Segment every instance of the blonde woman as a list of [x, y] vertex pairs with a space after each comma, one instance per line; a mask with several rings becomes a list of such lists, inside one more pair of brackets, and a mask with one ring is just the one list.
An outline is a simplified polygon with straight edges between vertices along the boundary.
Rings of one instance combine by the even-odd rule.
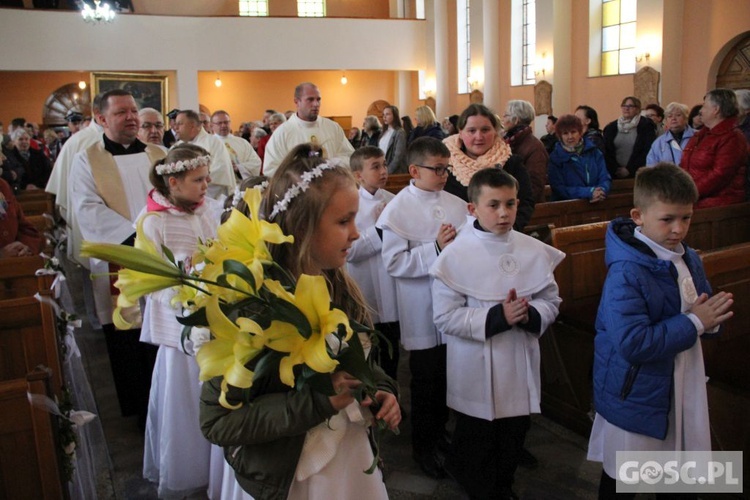
[[425, 136], [432, 137], [442, 141], [447, 136], [438, 122], [432, 109], [427, 106], [421, 106], [416, 108], [415, 113], [417, 124], [410, 134], [408, 142], [411, 143], [414, 139]]

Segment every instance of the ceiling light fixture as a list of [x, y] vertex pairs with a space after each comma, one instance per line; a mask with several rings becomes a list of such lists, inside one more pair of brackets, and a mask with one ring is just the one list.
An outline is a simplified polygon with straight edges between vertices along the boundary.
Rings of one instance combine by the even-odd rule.
[[107, 4], [102, 4], [100, 0], [94, 0], [94, 8], [85, 3], [83, 5], [81, 12], [84, 21], [95, 24], [103, 21], [106, 22], [112, 22], [115, 17], [115, 11]]
[[219, 74], [217, 71], [217, 76], [214, 83], [217, 88], [221, 87], [222, 86], [222, 82], [220, 78]]
[[342, 85], [346, 85], [348, 83], [348, 79], [344, 73], [341, 78], [340, 81]]

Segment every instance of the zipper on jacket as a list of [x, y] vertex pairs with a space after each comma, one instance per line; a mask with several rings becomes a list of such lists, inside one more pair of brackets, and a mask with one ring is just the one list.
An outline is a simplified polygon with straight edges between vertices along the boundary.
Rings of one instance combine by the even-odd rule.
[[620, 395], [620, 400], [625, 400], [629, 395], [641, 365], [631, 365], [627, 372], [623, 386]]

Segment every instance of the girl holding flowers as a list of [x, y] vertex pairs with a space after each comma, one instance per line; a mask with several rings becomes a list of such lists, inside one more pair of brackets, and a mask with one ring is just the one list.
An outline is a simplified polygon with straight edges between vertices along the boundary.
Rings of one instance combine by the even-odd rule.
[[[143, 473], [145, 478], [158, 484], [159, 497], [185, 497], [191, 494], [205, 491], [208, 485], [210, 444], [201, 434], [198, 417], [200, 389], [199, 368], [194, 358], [184, 352], [181, 340], [183, 327], [177, 320], [180, 310], [176, 302], [176, 288], [167, 288], [147, 295], [141, 341], [160, 345], [153, 373], [146, 428]], [[154, 188], [148, 195], [146, 208], [138, 220], [139, 238], [143, 241], [150, 241], [158, 252], [163, 253], [163, 248], [167, 246], [173, 255], [168, 259], [182, 261], [189, 273], [199, 241], [215, 237], [220, 207], [218, 202], [206, 197], [209, 175], [210, 157], [207, 151], [195, 145], [183, 144], [175, 147], [151, 169], [150, 178]], [[192, 351], [194, 346], [189, 341], [184, 345], [185, 350]], [[192, 339], [197, 345], [199, 333], [194, 329]]]
[[[258, 230], [268, 242], [272, 231], [280, 231], [292, 238], [276, 239], [267, 246], [276, 265], [269, 274], [288, 275], [297, 282], [293, 296], [266, 278], [262, 287], [274, 289], [273, 293], [295, 303], [308, 317], [307, 308], [316, 309], [315, 320], [310, 320], [311, 334], [306, 340], [295, 331], [286, 335], [276, 320], [265, 330], [232, 344], [232, 349], [221, 347], [221, 339], [230, 339], [230, 333], [254, 328], [242, 317], [235, 323], [224, 316], [218, 307], [206, 306], [207, 317], [217, 339], [204, 347], [197, 359], [210, 368], [204, 372], [224, 373], [204, 383], [201, 397], [200, 420], [205, 437], [224, 448], [226, 461], [234, 468], [238, 483], [256, 499], [317, 498], [356, 498], [360, 500], [388, 498], [379, 469], [370, 474], [362, 473], [372, 464], [374, 456], [368, 440], [369, 421], [361, 409], [371, 407], [375, 418], [394, 430], [401, 419], [395, 384], [377, 367], [372, 367], [375, 391], [358, 402], [355, 396], [362, 382], [345, 371], [329, 355], [340, 342], [353, 341], [348, 319], [369, 325], [367, 309], [358, 289], [343, 270], [348, 250], [359, 236], [354, 222], [358, 207], [358, 190], [354, 179], [347, 166], [320, 157], [320, 151], [306, 143], [293, 149], [272, 178], [264, 196], [265, 221], [254, 221]], [[267, 352], [268, 348], [290, 354], [280, 359], [279, 369], [265, 369], [253, 349]], [[321, 390], [312, 383], [300, 383], [304, 370], [322, 373], [334, 391]], [[235, 210], [218, 232], [221, 241], [223, 230], [230, 231], [243, 215]], [[234, 356], [235, 365], [209, 361], [222, 355]], [[237, 363], [237, 356], [246, 351], [250, 363]], [[240, 255], [229, 244], [224, 251]], [[265, 343], [255, 347], [255, 338]], [[347, 337], [333, 334], [348, 331]], [[217, 306], [219, 298], [210, 297]], [[209, 260], [214, 247], [205, 256]]]

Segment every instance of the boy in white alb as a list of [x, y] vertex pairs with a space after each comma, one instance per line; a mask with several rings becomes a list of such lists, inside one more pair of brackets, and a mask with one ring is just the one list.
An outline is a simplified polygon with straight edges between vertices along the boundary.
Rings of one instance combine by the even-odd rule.
[[350, 167], [359, 185], [360, 206], [355, 221], [361, 237], [354, 242], [347, 256], [347, 271], [357, 283], [372, 311], [374, 328], [386, 337], [392, 346], [392, 356], [383, 344], [375, 356], [381, 367], [391, 378], [396, 379], [399, 357], [400, 332], [394, 279], [387, 273], [382, 257], [382, 230], [376, 228], [375, 224], [386, 205], [395, 195], [384, 189], [388, 176], [384, 153], [378, 147], [366, 146], [355, 151], [350, 158]]
[[443, 249], [453, 241], [458, 230], [466, 221], [467, 211], [465, 202], [459, 198], [443, 191], [448, 175], [450, 153], [445, 145], [435, 138], [425, 137], [414, 140], [407, 150], [407, 159], [412, 180], [384, 209], [376, 225], [383, 230], [382, 256], [388, 273], [395, 278], [401, 331], [401, 341], [404, 348], [410, 352], [412, 448], [414, 458], [425, 473], [436, 478], [444, 477], [443, 460], [437, 446], [445, 442], [445, 427], [448, 417], [448, 410], [445, 404], [445, 347], [432, 319], [431, 279], [428, 270]]
[[447, 468], [473, 499], [517, 499], [511, 488], [525, 436], [530, 424], [530, 413], [540, 413], [540, 355], [538, 339], [557, 316], [560, 299], [553, 271], [566, 255], [556, 249], [513, 229], [518, 206], [518, 184], [516, 179], [502, 169], [488, 168], [475, 173], [468, 186], [469, 211], [476, 219], [471, 227], [464, 228], [452, 244], [443, 252], [431, 268], [434, 322], [447, 339], [447, 405], [456, 411], [457, 421]]

